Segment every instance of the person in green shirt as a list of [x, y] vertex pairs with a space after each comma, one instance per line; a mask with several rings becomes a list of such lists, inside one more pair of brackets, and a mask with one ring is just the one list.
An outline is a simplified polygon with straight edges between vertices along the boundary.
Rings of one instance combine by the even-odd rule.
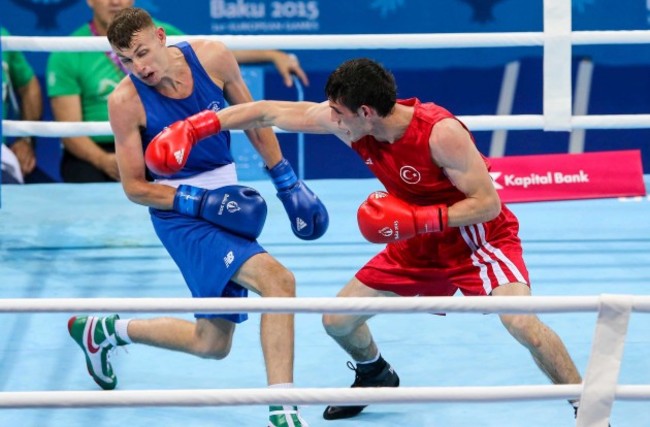
[[[112, 52], [53, 52], [49, 57], [47, 67], [47, 89], [55, 121], [79, 122], [84, 121], [108, 121], [108, 113], [107, 102], [108, 96], [127, 73], [119, 60]], [[88, 136], [62, 137], [63, 150], [60, 171], [63, 182], [104, 182], [119, 181], [119, 172], [115, 155], [114, 137], [110, 136]], [[244, 50], [232, 52], [239, 63], [249, 63], [272, 62], [282, 76], [286, 86], [291, 86], [293, 73], [299, 77], [304, 84], [308, 84], [308, 79], [295, 56], [276, 50]], [[107, 28], [117, 12], [125, 8], [133, 6], [134, 0], [86, 0], [93, 13], [92, 19], [73, 32], [70, 36], [106, 36]], [[163, 27], [167, 35], [183, 35], [182, 31], [170, 24], [155, 22], [157, 26]]]
[[[2, 119], [8, 118], [9, 111], [13, 111], [15, 116], [23, 120], [40, 120], [42, 115], [42, 99], [41, 86], [25, 56], [21, 52], [13, 51], [2, 51]], [[2, 173], [4, 183], [13, 182], [22, 183], [24, 178], [35, 170], [36, 164], [36, 158], [31, 137], [20, 137], [15, 139], [7, 149], [5, 145], [5, 140], [2, 141], [2, 152], [3, 156]], [[0, 30], [0, 36], [10, 35], [8, 31], [3, 26]]]

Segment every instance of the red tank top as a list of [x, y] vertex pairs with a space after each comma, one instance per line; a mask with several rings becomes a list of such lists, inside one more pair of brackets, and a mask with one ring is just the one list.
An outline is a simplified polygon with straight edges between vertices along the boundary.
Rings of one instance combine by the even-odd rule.
[[429, 146], [429, 140], [433, 127], [440, 121], [447, 118], [457, 119], [447, 110], [433, 103], [421, 103], [416, 97], [404, 100], [398, 100], [399, 105], [414, 106], [414, 115], [403, 136], [398, 140], [392, 143], [380, 141], [371, 136], [366, 136], [352, 143], [351, 147], [360, 157], [385, 187], [388, 192], [409, 203], [419, 205], [445, 204], [450, 205], [465, 198], [464, 194], [454, 187], [441, 168], [433, 162]]

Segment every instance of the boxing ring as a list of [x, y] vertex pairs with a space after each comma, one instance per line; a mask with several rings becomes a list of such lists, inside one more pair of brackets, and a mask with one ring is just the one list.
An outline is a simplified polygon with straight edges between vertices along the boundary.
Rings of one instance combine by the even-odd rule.
[[[499, 309], [496, 298], [474, 300], [460, 297], [437, 303], [424, 298], [390, 300], [398, 305], [369, 321], [383, 353], [401, 376], [403, 388], [387, 391], [348, 389], [353, 374], [345, 366], [348, 357], [326, 335], [320, 323], [320, 309], [334, 307], [329, 301], [362, 263], [374, 254], [378, 246], [363, 241], [355, 225], [355, 208], [378, 183], [373, 180], [321, 180], [309, 182], [333, 213], [329, 232], [317, 242], [301, 242], [292, 235], [270, 181], [251, 182], [269, 201], [269, 219], [259, 241], [297, 276], [299, 300], [265, 302], [256, 296], [242, 302], [255, 314], [264, 307], [275, 310], [296, 309], [295, 390], [267, 390], [258, 335], [259, 314], [237, 328], [231, 355], [223, 361], [212, 361], [134, 344], [112, 358], [121, 385], [117, 391], [99, 391], [86, 372], [82, 355], [67, 333], [66, 320], [74, 312], [104, 312], [119, 308], [124, 317], [174, 312], [191, 319], [189, 312], [223, 304], [188, 300], [180, 274], [156, 239], [144, 209], [125, 200], [119, 184], [4, 186], [0, 226], [2, 238], [0, 273], [2, 283], [0, 353], [0, 425], [59, 426], [113, 425], [118, 418], [134, 425], [199, 426], [261, 425], [267, 410], [256, 403], [288, 399], [307, 403], [301, 410], [311, 425], [464, 425], [504, 426], [523, 419], [527, 426], [574, 426], [570, 407], [562, 399], [581, 394], [580, 386], [551, 386], [534, 365], [526, 350], [511, 338], [494, 314], [477, 314]], [[501, 309], [526, 311], [532, 307], [562, 337], [582, 373], [589, 367], [602, 294], [635, 295], [628, 328], [605, 330], [625, 338], [611, 417], [616, 426], [644, 426], [650, 377], [650, 330], [645, 286], [650, 278], [650, 247], [647, 200], [607, 199], [511, 205], [521, 221], [525, 252], [531, 273], [535, 297], [502, 301]], [[322, 420], [323, 401], [395, 402], [372, 405], [355, 420], [333, 422]], [[338, 310], [381, 310], [378, 299], [363, 303], [338, 301]], [[446, 317], [430, 315], [431, 307], [450, 309]], [[603, 347], [616, 355], [616, 338]], [[587, 216], [583, 212], [608, 214]]]
[[[581, 396], [583, 407], [577, 426], [602, 426], [610, 415], [614, 426], [646, 426], [650, 395], [650, 299], [645, 291], [650, 278], [649, 198], [592, 200], [510, 205], [521, 222], [521, 233], [535, 297], [529, 298], [420, 298], [392, 300], [335, 300], [336, 292], [380, 247], [364, 241], [356, 227], [356, 208], [368, 193], [381, 187], [375, 179], [310, 181], [309, 186], [321, 197], [331, 214], [330, 231], [317, 242], [302, 242], [293, 236], [270, 181], [246, 182], [259, 190], [269, 204], [269, 218], [259, 241], [296, 275], [299, 299], [279, 301], [252, 297], [245, 301], [189, 300], [179, 272], [155, 237], [146, 210], [127, 201], [119, 184], [54, 184], [2, 187], [0, 293], [0, 425], [39, 426], [106, 426], [122, 422], [138, 425], [177, 426], [263, 426], [267, 403], [297, 402], [310, 425], [391, 426], [395, 425], [574, 426], [572, 410], [564, 400]], [[542, 115], [459, 117], [473, 130], [506, 129], [650, 128], [650, 114], [605, 116], [574, 116], [571, 111], [570, 55], [572, 44], [650, 43], [650, 31], [571, 32], [565, 5], [545, 2], [545, 33], [401, 35], [218, 37], [232, 48], [335, 49], [339, 46], [358, 49], [526, 46], [544, 46], [544, 111]], [[120, 312], [124, 318], [170, 312], [191, 319], [191, 312], [247, 310], [252, 319], [237, 328], [230, 357], [217, 362], [139, 345], [128, 346], [128, 354], [118, 352], [112, 359], [120, 384], [118, 391], [100, 392], [85, 371], [83, 356], [67, 334], [66, 321], [72, 313]], [[377, 344], [402, 379], [402, 387], [392, 390], [348, 389], [354, 375], [346, 367], [347, 356], [325, 333], [320, 322], [320, 312], [384, 312], [370, 321]], [[561, 336], [584, 378], [584, 385], [552, 386], [538, 370], [527, 352], [500, 325], [496, 312], [535, 312]], [[295, 390], [266, 390], [263, 362], [259, 341], [259, 313], [268, 311], [296, 312]], [[68, 136], [110, 134], [107, 123], [50, 123], [3, 121], [4, 135]], [[14, 37], [2, 38], [3, 50], [107, 50], [105, 39]], [[325, 403], [373, 403], [357, 419], [325, 422], [321, 416]], [[446, 310], [446, 317], [429, 314]]]

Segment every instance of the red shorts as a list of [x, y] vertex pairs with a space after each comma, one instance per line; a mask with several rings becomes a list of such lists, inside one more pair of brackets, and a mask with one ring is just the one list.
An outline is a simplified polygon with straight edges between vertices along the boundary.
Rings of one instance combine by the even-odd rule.
[[374, 257], [356, 274], [356, 278], [366, 285], [374, 289], [393, 292], [402, 296], [453, 296], [458, 289], [466, 296], [489, 295], [493, 289], [501, 285], [514, 282], [529, 284], [528, 272], [523, 259], [521, 242], [518, 236], [519, 225], [517, 217], [503, 204], [502, 210], [499, 216], [490, 222], [468, 226], [450, 228], [441, 233], [425, 234], [403, 241], [388, 244], [385, 249]]

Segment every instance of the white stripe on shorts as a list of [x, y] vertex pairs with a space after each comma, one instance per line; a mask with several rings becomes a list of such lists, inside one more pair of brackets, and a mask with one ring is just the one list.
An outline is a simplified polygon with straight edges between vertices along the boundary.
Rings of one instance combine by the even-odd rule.
[[461, 226], [460, 231], [463, 238], [466, 243], [470, 248], [472, 252], [471, 257], [473, 265], [479, 268], [479, 276], [483, 284], [484, 289], [488, 295], [491, 293], [492, 289], [486, 265], [476, 256], [477, 246], [472, 238], [469, 234], [470, 232], [475, 237], [473, 230], [469, 227], [465, 226]]
[[[486, 249], [490, 251], [496, 255], [498, 259], [502, 261], [507, 267], [517, 281], [525, 284], [527, 283], [523, 275], [519, 270], [515, 264], [498, 248], [493, 247], [491, 243], [486, 240], [485, 235], [485, 229], [483, 224], [478, 224], [479, 233], [482, 241]], [[499, 283], [500, 285], [505, 283]]]
[[[485, 236], [485, 229], [483, 224], [477, 224], [475, 225], [460, 227], [461, 235], [468, 246], [473, 252], [471, 256], [474, 266], [479, 267], [479, 275], [483, 283], [483, 287], [488, 295], [492, 292], [492, 285], [487, 272], [488, 266], [491, 266], [498, 285], [506, 284], [512, 282], [502, 268], [502, 264], [507, 270], [518, 282], [526, 283], [524, 277], [516, 266], [500, 249], [496, 248], [488, 242]], [[480, 255], [480, 259], [477, 255]]]

